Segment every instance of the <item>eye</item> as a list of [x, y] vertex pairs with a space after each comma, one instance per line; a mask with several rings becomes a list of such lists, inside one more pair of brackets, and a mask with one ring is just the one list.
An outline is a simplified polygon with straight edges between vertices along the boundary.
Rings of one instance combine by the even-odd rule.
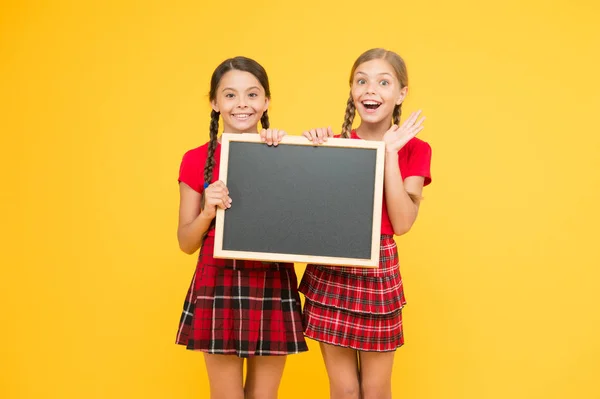
[[258, 94], [256, 93], [251, 93], [250, 92], [249, 97], [254, 98], [258, 96]]
[[357, 80], [357, 84], [362, 85], [366, 83], [366, 80], [362, 78], [360, 78]]
[[389, 81], [387, 80], [383, 80], [379, 83], [383, 86], [385, 86], [389, 85]]
[[227, 98], [234, 98], [234, 94], [232, 93], [226, 93], [225, 96]]

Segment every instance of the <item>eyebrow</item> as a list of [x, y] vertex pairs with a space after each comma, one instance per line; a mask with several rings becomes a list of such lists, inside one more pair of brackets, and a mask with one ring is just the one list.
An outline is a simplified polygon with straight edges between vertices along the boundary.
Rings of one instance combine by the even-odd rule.
[[[229, 87], [225, 87], [221, 90], [224, 91], [229, 90], [233, 91], [237, 91], [236, 89]], [[249, 91], [255, 89], [260, 90], [260, 88], [256, 86], [253, 86], [247, 89], [247, 91]]]
[[[385, 72], [377, 74], [377, 76], [386, 75], [393, 77], [394, 76], [389, 73]], [[366, 73], [359, 71], [354, 74], [358, 75], [362, 75], [369, 76]]]

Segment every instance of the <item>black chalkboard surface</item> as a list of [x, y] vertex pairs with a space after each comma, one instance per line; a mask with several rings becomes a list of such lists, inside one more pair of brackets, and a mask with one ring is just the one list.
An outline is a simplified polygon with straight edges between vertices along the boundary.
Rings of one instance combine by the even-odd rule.
[[362, 140], [332, 139], [320, 146], [314, 146], [304, 137], [286, 136], [276, 148], [261, 142], [258, 134], [231, 134], [223, 133], [221, 143], [220, 178], [228, 187], [232, 201], [231, 209], [217, 211], [214, 256], [220, 258], [244, 259], [268, 261], [295, 262], [372, 267], [378, 267], [383, 185], [384, 143]]

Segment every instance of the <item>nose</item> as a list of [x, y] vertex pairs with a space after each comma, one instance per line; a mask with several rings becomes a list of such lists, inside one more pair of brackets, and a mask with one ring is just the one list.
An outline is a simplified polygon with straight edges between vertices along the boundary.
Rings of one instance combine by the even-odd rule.
[[239, 100], [237, 106], [237, 107], [241, 108], [245, 108], [247, 107], [246, 100], [244, 97], [245, 96], [238, 96]]
[[377, 82], [372, 82], [374, 81], [370, 82], [369, 82], [367, 86], [367, 93], [371, 93], [369, 94], [375, 93], [377, 84]]

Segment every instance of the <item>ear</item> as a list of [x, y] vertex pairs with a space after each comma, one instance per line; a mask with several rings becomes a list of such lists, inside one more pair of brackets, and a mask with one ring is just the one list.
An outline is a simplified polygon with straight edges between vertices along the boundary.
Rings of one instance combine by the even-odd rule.
[[263, 112], [267, 111], [270, 103], [270, 99], [266, 97], [265, 98], [265, 103], [264, 107]]
[[216, 100], [212, 100], [211, 102], [211, 106], [214, 111], [216, 112], [220, 112]]
[[400, 91], [400, 93], [395, 103], [396, 105], [400, 105], [404, 100], [408, 92], [408, 86], [404, 86]]

